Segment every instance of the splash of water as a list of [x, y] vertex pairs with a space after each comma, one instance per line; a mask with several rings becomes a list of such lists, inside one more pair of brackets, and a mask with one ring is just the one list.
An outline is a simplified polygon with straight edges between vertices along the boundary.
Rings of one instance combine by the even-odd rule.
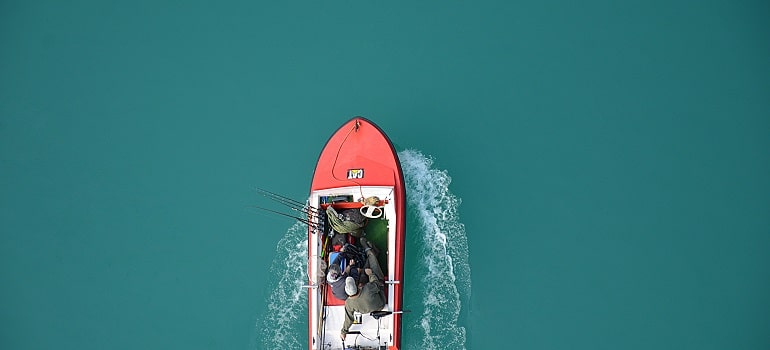
[[[459, 221], [458, 207], [461, 201], [448, 190], [451, 179], [445, 171], [432, 168], [433, 159], [413, 150], [405, 150], [398, 154], [405, 176], [409, 218], [407, 240], [414, 240], [414, 247], [419, 251], [408, 250], [420, 259], [415, 266], [408, 266], [415, 271], [407, 271], [406, 276], [417, 276], [418, 280], [406, 283], [413, 288], [407, 293], [421, 300], [404, 300], [409, 304], [423, 307], [420, 317], [404, 317], [404, 349], [465, 349], [466, 331], [458, 322], [463, 303], [470, 299], [471, 283], [467, 239], [464, 226]], [[259, 349], [299, 349], [304, 347], [306, 330], [304, 323], [298, 318], [306, 317], [307, 291], [301, 287], [306, 278], [307, 250], [307, 226], [297, 222], [288, 230], [277, 246], [277, 253], [271, 267], [272, 282], [267, 314], [256, 326], [261, 332]], [[417, 330], [414, 334], [407, 329]]]
[[307, 256], [307, 226], [298, 222], [289, 228], [284, 236], [278, 243], [276, 249], [277, 253], [270, 270], [275, 279], [271, 281], [271, 294], [268, 301], [268, 311], [262, 320], [255, 326], [262, 330], [260, 338], [262, 345], [258, 348], [267, 349], [299, 349], [306, 345], [306, 339], [299, 340], [298, 335], [306, 335], [306, 329], [302, 329], [298, 318], [307, 316], [307, 290], [302, 288], [303, 282], [306, 278]]
[[465, 349], [466, 331], [458, 322], [463, 300], [469, 300], [471, 287], [470, 268], [468, 261], [468, 245], [464, 225], [459, 222], [458, 208], [461, 201], [448, 190], [452, 178], [444, 171], [432, 168], [433, 159], [413, 150], [405, 150], [398, 154], [404, 172], [410, 215], [415, 215], [417, 227], [409, 227], [409, 233], [417, 233], [417, 245], [422, 260], [417, 267], [418, 275], [422, 275], [420, 284], [428, 287], [421, 290], [421, 296], [424, 307], [420, 320], [412, 321], [412, 326], [422, 333], [420, 349]]

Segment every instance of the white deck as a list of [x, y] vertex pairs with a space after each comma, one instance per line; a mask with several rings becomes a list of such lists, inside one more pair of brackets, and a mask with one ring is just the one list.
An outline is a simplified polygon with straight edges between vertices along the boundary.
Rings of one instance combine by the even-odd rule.
[[[361, 324], [354, 324], [348, 332], [360, 332], [360, 334], [348, 334], [343, 345], [340, 334], [345, 317], [344, 306], [327, 306], [324, 311], [321, 305], [322, 298], [319, 277], [318, 262], [322, 247], [319, 233], [313, 232], [309, 238], [310, 251], [308, 271], [311, 286], [309, 298], [312, 341], [311, 349], [320, 350], [338, 350], [350, 348], [359, 349], [378, 349], [392, 345], [392, 332], [394, 315], [388, 315], [376, 320], [367, 314], [363, 315]], [[393, 187], [353, 186], [312, 192], [309, 200], [311, 205], [317, 206], [320, 196], [353, 195], [355, 201], [362, 197], [376, 196], [390, 201], [384, 206], [384, 217], [389, 220], [388, 225], [388, 252], [395, 252], [395, 241], [396, 215], [393, 197]], [[395, 254], [387, 254], [387, 271], [386, 281], [394, 281], [395, 265]], [[394, 311], [392, 303], [395, 299], [393, 283], [386, 283], [386, 290], [388, 302], [382, 310]], [[323, 330], [319, 333], [319, 327], [323, 322]], [[325, 316], [323, 320], [319, 318], [325, 311]]]

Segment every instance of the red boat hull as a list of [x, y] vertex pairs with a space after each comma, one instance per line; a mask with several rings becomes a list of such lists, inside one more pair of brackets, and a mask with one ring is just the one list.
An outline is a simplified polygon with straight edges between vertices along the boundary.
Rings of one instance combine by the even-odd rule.
[[[394, 284], [395, 298], [393, 302], [393, 311], [403, 310], [403, 279], [406, 209], [406, 199], [403, 175], [395, 148], [386, 135], [376, 124], [362, 117], [355, 117], [343, 124], [329, 139], [319, 156], [311, 185], [311, 192], [333, 188], [353, 186], [384, 186], [393, 187], [393, 196], [396, 214], [395, 252], [388, 252], [395, 255], [394, 279], [400, 283]], [[401, 314], [394, 318], [394, 331], [391, 349], [399, 349], [401, 339]], [[312, 334], [309, 334], [309, 349], [312, 349]], [[316, 321], [308, 314], [309, 325]], [[313, 248], [308, 245], [309, 252]]]

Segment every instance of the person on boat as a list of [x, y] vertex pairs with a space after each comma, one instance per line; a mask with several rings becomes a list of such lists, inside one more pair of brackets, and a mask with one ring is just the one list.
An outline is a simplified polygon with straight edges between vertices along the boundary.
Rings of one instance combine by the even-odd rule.
[[344, 341], [349, 330], [354, 321], [354, 312], [365, 313], [382, 310], [385, 305], [384, 282], [384, 276], [378, 262], [376, 255], [372, 250], [372, 246], [363, 236], [360, 240], [361, 244], [366, 247], [365, 251], [367, 258], [365, 272], [368, 277], [368, 283], [356, 283], [355, 279], [351, 277], [345, 278], [345, 291], [349, 296], [345, 302], [345, 319], [341, 331], [341, 338]]
[[356, 280], [358, 280], [360, 275], [357, 263], [354, 259], [349, 259], [344, 270], [341, 269], [341, 260], [347, 257], [343, 254], [338, 254], [330, 266], [326, 278], [327, 278], [327, 282], [331, 287], [333, 296], [340, 300], [345, 300], [349, 297], [345, 290], [345, 281], [347, 277], [352, 277]]

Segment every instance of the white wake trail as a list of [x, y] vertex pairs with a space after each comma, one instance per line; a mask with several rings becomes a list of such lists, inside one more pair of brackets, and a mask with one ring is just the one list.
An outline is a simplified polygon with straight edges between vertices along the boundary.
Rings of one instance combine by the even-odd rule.
[[[405, 317], [403, 348], [432, 350], [445, 349], [465, 349], [466, 330], [458, 321], [464, 302], [470, 300], [471, 282], [467, 238], [463, 224], [459, 222], [458, 208], [461, 201], [448, 190], [452, 178], [444, 171], [432, 168], [433, 160], [418, 151], [406, 150], [398, 154], [404, 173], [409, 214], [408, 235], [414, 235], [416, 252], [410, 250], [408, 254], [419, 257], [412, 271], [405, 271], [408, 276], [421, 276], [409, 294], [422, 300], [404, 300], [408, 304], [425, 306], [420, 317]], [[278, 243], [276, 256], [271, 267], [271, 294], [268, 301], [268, 311], [257, 324], [259, 349], [300, 349], [306, 346], [306, 323], [299, 319], [307, 316], [307, 291], [301, 286], [307, 279], [307, 226], [296, 222]]]
[[417, 233], [418, 244], [422, 261], [417, 268], [423, 277], [421, 282], [424, 287], [421, 292], [424, 309], [417, 328], [423, 333], [420, 349], [465, 349], [466, 331], [458, 322], [463, 300], [469, 300], [471, 287], [470, 269], [468, 261], [468, 245], [464, 225], [459, 222], [458, 208], [461, 201], [448, 190], [452, 178], [444, 171], [432, 168], [433, 160], [417, 151], [407, 150], [398, 153], [406, 183], [409, 210], [416, 215], [418, 227], [407, 229], [411, 233]]
[[[288, 229], [285, 235], [278, 243], [276, 249], [276, 256], [270, 269], [271, 275], [276, 277], [271, 286], [272, 291], [268, 301], [268, 312], [261, 321], [257, 323], [256, 327], [261, 330], [259, 339], [262, 344], [261, 349], [299, 349], [306, 346], [306, 330], [301, 327], [302, 322], [298, 322], [299, 317], [307, 317], [307, 290], [301, 287], [307, 278], [307, 226], [298, 222]], [[303, 338], [299, 341], [298, 336]]]

